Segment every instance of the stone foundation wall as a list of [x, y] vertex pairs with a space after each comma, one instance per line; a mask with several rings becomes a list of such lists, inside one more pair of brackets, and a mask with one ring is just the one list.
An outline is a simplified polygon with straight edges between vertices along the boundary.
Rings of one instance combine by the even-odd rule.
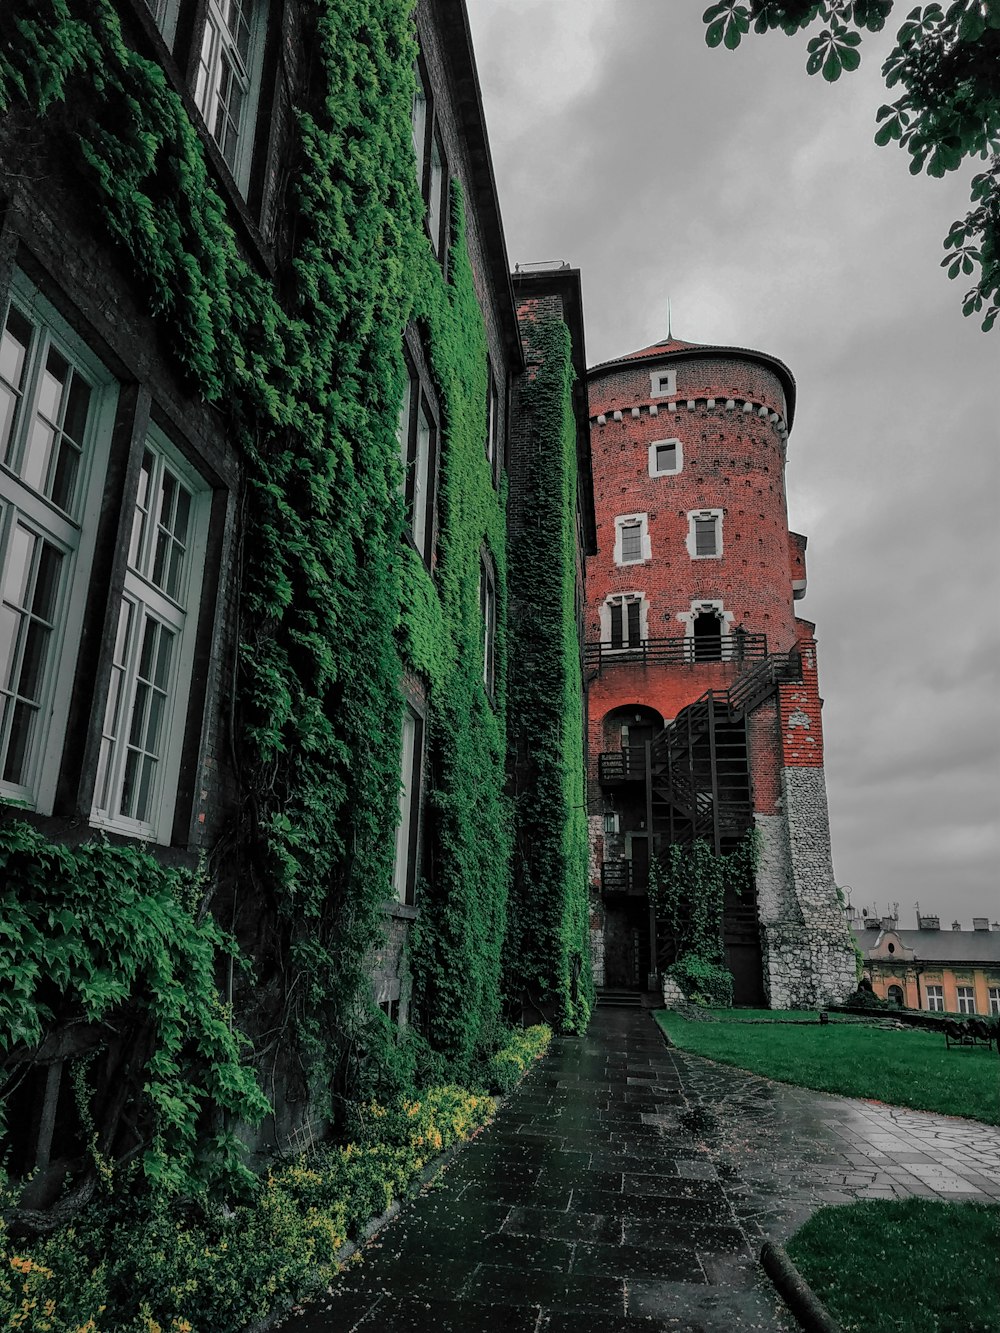
[[761, 930], [765, 987], [770, 1005], [775, 1008], [814, 1008], [842, 1001], [856, 988], [855, 956], [847, 924], [837, 898], [833, 875], [824, 769], [818, 767], [783, 769], [781, 811], [774, 815], [756, 815], [756, 826], [762, 838], [761, 861], [757, 875], [758, 908]]

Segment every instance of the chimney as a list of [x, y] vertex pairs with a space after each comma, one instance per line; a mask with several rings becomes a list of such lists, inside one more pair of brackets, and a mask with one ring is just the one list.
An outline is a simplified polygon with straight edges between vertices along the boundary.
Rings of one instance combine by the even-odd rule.
[[918, 928], [921, 930], [940, 930], [940, 917], [933, 915], [922, 915], [918, 914]]
[[956, 920], [952, 922], [952, 927], [951, 927], [953, 931], [961, 931], [962, 927], [960, 922]]
[[882, 929], [896, 931], [898, 924], [898, 918], [893, 916], [886, 916], [881, 918], [880, 924]]
[[973, 917], [973, 931], [989, 931], [990, 925], [988, 917]]

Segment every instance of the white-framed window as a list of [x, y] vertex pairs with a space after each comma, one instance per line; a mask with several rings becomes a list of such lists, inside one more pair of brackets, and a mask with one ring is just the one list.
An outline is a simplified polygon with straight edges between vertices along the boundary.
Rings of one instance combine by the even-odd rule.
[[435, 482], [436, 478], [438, 432], [436, 415], [415, 364], [404, 347], [406, 381], [397, 430], [404, 473], [404, 495], [412, 541], [425, 564], [430, 568], [433, 552]]
[[638, 647], [647, 636], [647, 605], [642, 592], [630, 592], [609, 596], [601, 608], [601, 639], [603, 644], [613, 649], [624, 649]]
[[928, 1011], [937, 1012], [944, 1012], [943, 986], [929, 983], [926, 987], [926, 1006]]
[[672, 396], [677, 393], [676, 382], [676, 369], [661, 369], [650, 372], [650, 396], [654, 398]]
[[674, 438], [665, 440], [655, 441], [650, 444], [648, 452], [648, 470], [650, 476], [674, 475], [680, 472], [683, 466], [683, 451], [682, 442], [678, 439]]
[[145, 0], [163, 37], [168, 46], [172, 46], [176, 28], [179, 0]]
[[428, 233], [434, 252], [443, 264], [445, 259], [449, 232], [448, 219], [449, 180], [446, 155], [425, 71], [419, 59], [414, 68], [414, 92], [412, 114], [412, 130], [419, 186], [426, 208], [425, 219]]
[[500, 469], [499, 411], [499, 392], [491, 360], [487, 357], [487, 429], [485, 446], [486, 454], [490, 467], [494, 487], [498, 484]]
[[397, 901], [407, 904], [414, 903], [417, 868], [417, 855], [422, 778], [423, 747], [423, 718], [407, 704], [403, 711], [401, 743], [399, 807], [399, 820], [396, 831], [393, 877], [393, 892]]
[[991, 986], [988, 990], [989, 1011], [992, 1016], [1000, 1015], [1000, 986]]
[[0, 348], [0, 791], [6, 798], [45, 813], [52, 809], [96, 529], [85, 520], [99, 509], [117, 396], [114, 380], [28, 281], [17, 273], [4, 313]]
[[497, 607], [494, 569], [492, 560], [488, 553], [484, 551], [481, 557], [479, 591], [482, 632], [483, 666], [483, 679], [488, 693], [492, 697], [495, 691], [496, 677], [496, 645]]
[[266, 11], [262, 0], [207, 0], [204, 29], [195, 84], [194, 99], [238, 186], [245, 191], [248, 184], [258, 98]]
[[192, 666], [197, 614], [203, 575], [211, 491], [153, 427], [144, 447], [133, 511], [123, 595], [119, 605], [108, 693], [104, 708], [101, 743], [91, 818], [95, 825], [167, 843], [170, 839]]
[[614, 562], [618, 566], [641, 563], [652, 558], [647, 515], [643, 513], [618, 516], [615, 520]]
[[689, 527], [687, 539], [687, 550], [692, 559], [720, 558], [723, 553], [723, 509], [706, 509], [688, 512]]
[[970, 986], [959, 986], [956, 988], [958, 1012], [964, 1014], [976, 1014], [974, 988]]

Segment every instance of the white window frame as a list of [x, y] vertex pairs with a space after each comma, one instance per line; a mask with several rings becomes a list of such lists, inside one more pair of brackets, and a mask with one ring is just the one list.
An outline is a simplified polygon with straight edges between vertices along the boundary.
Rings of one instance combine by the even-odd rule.
[[[8, 300], [0, 304], [0, 330], [5, 329], [11, 303], [33, 327], [18, 413], [11, 432], [9, 465], [3, 461], [3, 445], [0, 441], [0, 603], [2, 595], [6, 554], [15, 523], [58, 550], [63, 557], [37, 705], [37, 715], [21, 783], [5, 782], [0, 758], [0, 794], [7, 800], [44, 814], [52, 813], [96, 537], [96, 523], [86, 521], [99, 512], [118, 397], [118, 383], [23, 274], [14, 273]], [[34, 425], [43, 372], [50, 348], [56, 350], [90, 386], [91, 394], [70, 510], [63, 510], [36, 487], [28, 484], [18, 473], [27, 452], [29, 426]], [[0, 727], [4, 725], [4, 710], [0, 707]]]
[[392, 882], [394, 899], [402, 904], [414, 904], [417, 867], [418, 834], [422, 793], [423, 745], [423, 717], [407, 703], [403, 711], [400, 751], [400, 784]]
[[[601, 643], [603, 652], [627, 652], [632, 651], [648, 638], [648, 605], [644, 593], [636, 590], [609, 595], [600, 608]], [[627, 606], [638, 603], [639, 637], [638, 643], [633, 643], [627, 638], [628, 622]], [[612, 607], [616, 605], [620, 606], [622, 611], [623, 641], [621, 645], [612, 646]]]
[[[710, 560], [721, 559], [723, 555], [723, 525], [724, 509], [701, 509], [688, 512], [688, 532], [686, 542], [687, 551], [692, 560]], [[697, 549], [697, 527], [698, 521], [714, 520], [715, 544], [716, 549], [711, 553], [698, 554]]]
[[498, 483], [500, 470], [499, 427], [499, 391], [491, 359], [487, 356], [487, 428], [485, 446], [486, 455], [490, 468], [492, 484], [496, 487]]
[[996, 1016], [1000, 1015], [1000, 986], [990, 986], [988, 989], [988, 1000], [989, 1012], [991, 1016]]
[[975, 1003], [975, 990], [973, 986], [956, 986], [956, 994], [957, 1012], [968, 1015], [975, 1015], [977, 1011]]
[[150, 10], [167, 46], [172, 47], [176, 31], [179, 5], [179, 0], [146, 0], [146, 4]]
[[676, 380], [677, 372], [675, 367], [668, 369], [661, 369], [650, 372], [650, 398], [656, 398], [672, 396], [677, 394]]
[[[651, 442], [648, 452], [648, 472], [651, 477], [671, 476], [680, 473], [683, 468], [683, 446], [681, 440], [677, 438], [670, 438]], [[673, 467], [661, 468], [657, 466], [658, 460], [657, 451], [664, 446], [674, 446], [675, 463]]]
[[417, 180], [425, 206], [425, 226], [432, 248], [440, 263], [445, 265], [449, 230], [449, 205], [450, 181], [447, 155], [439, 122], [435, 113], [434, 100], [422, 61], [419, 57], [413, 69], [415, 79], [412, 118], [412, 133], [416, 162]]
[[494, 698], [496, 686], [496, 646], [497, 624], [497, 603], [495, 567], [491, 555], [485, 550], [481, 555], [479, 589], [479, 598], [482, 630], [483, 682], [490, 698]]
[[425, 389], [421, 375], [408, 349], [404, 347], [404, 359], [407, 381], [400, 409], [397, 432], [404, 475], [402, 491], [407, 509], [409, 535], [426, 568], [431, 566], [433, 549], [439, 428], [435, 406]]
[[[267, 6], [260, 0], [206, 0], [204, 22], [195, 80], [194, 99], [211, 137], [218, 147], [240, 191], [245, 194], [249, 183], [260, 91]], [[243, 94], [236, 130], [236, 146], [231, 158], [227, 155], [224, 143], [216, 131], [223, 79], [230, 70]], [[242, 3], [247, 10], [248, 36], [246, 57], [240, 52], [237, 41], [228, 24], [226, 11], [232, 3]]]
[[[121, 601], [117, 609], [120, 618], [127, 609], [131, 617], [129, 638], [123, 646], [116, 631], [116, 654], [124, 645], [126, 658], [114, 663], [108, 692], [101, 709], [102, 741], [90, 819], [90, 825], [167, 845], [171, 840], [205, 567], [212, 489], [188, 464], [160, 430], [151, 423], [144, 448], [154, 460], [142, 539], [135, 544], [140, 496], [133, 496], [133, 530]], [[137, 818], [120, 811], [126, 772], [138, 679], [139, 661], [146, 625], [151, 620], [175, 635], [157, 741], [161, 751], [156, 755], [149, 818]], [[173, 596], [152, 581], [151, 571], [157, 536], [161, 531], [156, 512], [164, 473], [168, 473], [191, 494], [186, 545], [180, 585]]]
[[[613, 559], [616, 566], [638, 565], [652, 560], [651, 545], [648, 527], [648, 517], [646, 513], [635, 513], [615, 517], [615, 537]], [[638, 559], [625, 559], [623, 553], [624, 541], [623, 537], [624, 529], [639, 527], [640, 543], [640, 555]]]
[[943, 986], [938, 984], [927, 984], [925, 989], [926, 993], [926, 1007], [929, 1012], [944, 1012]]

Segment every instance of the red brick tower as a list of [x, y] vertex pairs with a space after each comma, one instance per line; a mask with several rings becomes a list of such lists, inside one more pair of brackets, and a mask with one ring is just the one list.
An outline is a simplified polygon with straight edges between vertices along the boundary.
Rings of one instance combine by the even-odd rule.
[[598, 982], [610, 988], [646, 988], [670, 959], [670, 942], [656, 922], [647, 895], [648, 863], [667, 843], [705, 839], [723, 853], [755, 825], [763, 836], [755, 899], [727, 901], [724, 924], [727, 960], [736, 980], [736, 1002], [806, 1007], [844, 996], [854, 987], [854, 955], [833, 886], [813, 624], [796, 618], [793, 602], [805, 594], [805, 539], [788, 529], [784, 480], [785, 449], [794, 413], [795, 383], [787, 367], [770, 355], [736, 348], [696, 345], [671, 339], [590, 370], [589, 387], [599, 554], [588, 562], [587, 642], [594, 961]]

